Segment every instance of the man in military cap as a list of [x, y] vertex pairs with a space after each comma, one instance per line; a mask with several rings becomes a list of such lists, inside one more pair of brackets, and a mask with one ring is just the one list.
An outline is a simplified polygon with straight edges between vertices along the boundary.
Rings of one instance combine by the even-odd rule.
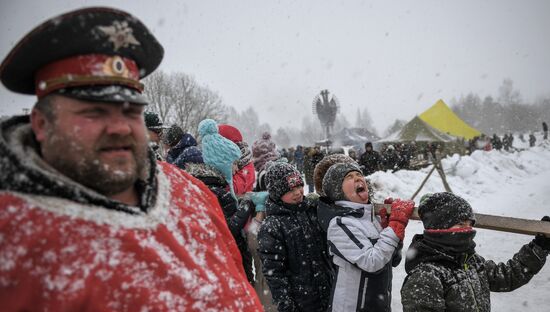
[[163, 57], [163, 48], [140, 21], [127, 13], [109, 8], [88, 8], [67, 13], [43, 23], [28, 34], [17, 44], [0, 65], [0, 80], [9, 90], [25, 94], [36, 94], [38, 100], [29, 116], [17, 116], [0, 122], [0, 306], [4, 311], [35, 310], [87, 310], [94, 311], [117, 310], [205, 310], [256, 311], [262, 308], [243, 271], [237, 247], [226, 225], [216, 198], [205, 186], [174, 166], [155, 161], [148, 140], [143, 114], [146, 102], [140, 80], [156, 69]]
[[163, 154], [163, 150], [161, 147], [161, 137], [163, 133], [164, 129], [163, 124], [160, 119], [157, 113], [149, 111], [145, 111], [144, 116], [145, 124], [148, 131], [149, 137], [149, 144], [155, 153], [156, 160], [164, 160]]

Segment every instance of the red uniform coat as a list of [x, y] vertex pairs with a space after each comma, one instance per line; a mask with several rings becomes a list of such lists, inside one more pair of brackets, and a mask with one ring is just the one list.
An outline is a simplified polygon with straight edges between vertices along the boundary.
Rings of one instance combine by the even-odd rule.
[[84, 205], [66, 199], [0, 191], [0, 310], [5, 311], [23, 310], [78, 311], [256, 311], [263, 310], [254, 291], [247, 281], [241, 265], [240, 255], [215, 197], [202, 183], [170, 165], [158, 166], [158, 190], [156, 204], [148, 212], [135, 215], [91, 205]]

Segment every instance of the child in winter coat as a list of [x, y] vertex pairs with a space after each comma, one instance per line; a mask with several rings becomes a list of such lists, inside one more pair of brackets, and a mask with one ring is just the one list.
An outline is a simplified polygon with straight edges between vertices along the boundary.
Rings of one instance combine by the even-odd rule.
[[[166, 161], [171, 164], [173, 164], [184, 170], [187, 163], [203, 163], [202, 154], [201, 150], [197, 146], [197, 141], [190, 133], [184, 133], [178, 126], [172, 126], [163, 138], [163, 142], [168, 146], [166, 157]], [[177, 130], [174, 129], [180, 129], [181, 133]]]
[[280, 158], [276, 145], [271, 139], [271, 134], [268, 132], [264, 132], [261, 138], [253, 143], [252, 148], [252, 157], [255, 170], [259, 173], [263, 170], [267, 162], [275, 160]]
[[265, 277], [262, 271], [262, 266], [260, 256], [258, 252], [258, 232], [265, 217], [265, 203], [268, 196], [268, 191], [261, 191], [259, 192], [247, 193], [243, 199], [241, 204], [254, 206], [255, 214], [250, 220], [246, 227], [246, 237], [248, 245], [253, 261], [255, 272], [253, 285], [263, 307], [265, 312], [276, 312], [277, 308], [274, 304], [270, 290]]
[[266, 175], [267, 188], [269, 195], [266, 201], [266, 218], [261, 225], [258, 235], [260, 257], [262, 261], [263, 271], [272, 294], [273, 300], [279, 311], [326, 311], [329, 302], [331, 285], [331, 268], [326, 250], [326, 241], [316, 218], [316, 209], [310, 200], [304, 197], [303, 180], [299, 172], [291, 164], [280, 162], [269, 166]]
[[233, 174], [233, 186], [236, 195], [242, 195], [253, 190], [255, 182], [255, 169], [252, 160], [252, 152], [248, 145], [243, 139], [241, 132], [236, 127], [226, 124], [218, 125], [219, 134], [235, 143], [239, 148], [241, 152], [241, 156], [236, 163], [236, 170]]
[[248, 247], [252, 256], [254, 265], [255, 272], [254, 287], [265, 312], [273, 312], [277, 311], [277, 307], [273, 302], [272, 295], [262, 270], [262, 265], [259, 252], [258, 251], [258, 231], [266, 217], [265, 206], [266, 200], [268, 196], [267, 188], [265, 184], [265, 175], [266, 169], [277, 162], [285, 162], [281, 159], [273, 161], [269, 161], [259, 175], [255, 189], [253, 193], [247, 193], [243, 201], [243, 203], [254, 205], [255, 213], [247, 225], [246, 230]]
[[333, 263], [336, 267], [336, 277], [333, 287], [329, 311], [391, 311], [391, 295], [392, 267], [397, 266], [401, 259], [400, 252], [406, 226], [414, 208], [414, 202], [397, 200], [392, 203], [389, 220], [375, 216], [370, 202], [371, 194], [361, 169], [357, 163], [336, 163], [330, 167], [324, 176], [322, 186], [326, 197], [322, 197], [319, 203], [319, 219], [322, 227], [326, 230], [329, 248]]
[[184, 169], [190, 174], [204, 182], [217, 197], [227, 222], [227, 224], [236, 242], [242, 257], [243, 267], [249, 281], [253, 284], [252, 263], [251, 256], [247, 246], [244, 228], [253, 211], [249, 205], [239, 205], [238, 201], [233, 191], [233, 175], [232, 168], [241, 155], [240, 151], [237, 145], [231, 141], [225, 138], [218, 133], [218, 127], [215, 121], [210, 119], [206, 119], [199, 123], [198, 131], [202, 141], [202, 152], [204, 164], [200, 164], [188, 163]]
[[[475, 217], [471, 207], [465, 200], [451, 193], [436, 193], [422, 197], [419, 209], [419, 214], [425, 228], [424, 233], [414, 236], [405, 265], [407, 276], [401, 290], [403, 311], [445, 311], [449, 312], [462, 311], [490, 311], [490, 292], [509, 292], [526, 284], [543, 266], [550, 251], [550, 238], [539, 233], [531, 243], [525, 245], [506, 263], [497, 263], [485, 259], [476, 253], [474, 239], [476, 232], [472, 227], [475, 222]], [[544, 217], [543, 221], [550, 221], [550, 217]]]

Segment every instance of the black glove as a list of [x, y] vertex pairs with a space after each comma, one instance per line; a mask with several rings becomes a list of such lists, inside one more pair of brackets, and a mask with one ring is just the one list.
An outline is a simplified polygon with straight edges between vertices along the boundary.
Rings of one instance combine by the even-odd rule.
[[[543, 234], [539, 234], [541, 233], [537, 234], [534, 240], [534, 243], [543, 249], [547, 251], [550, 251], [550, 237], [548, 237]], [[550, 222], [550, 218], [549, 216], [545, 216], [540, 220]]]

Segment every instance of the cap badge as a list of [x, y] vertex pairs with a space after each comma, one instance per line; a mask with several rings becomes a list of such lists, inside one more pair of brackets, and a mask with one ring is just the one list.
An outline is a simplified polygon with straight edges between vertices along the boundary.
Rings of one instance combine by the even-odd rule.
[[132, 28], [128, 27], [128, 23], [129, 22], [125, 21], [120, 22], [115, 20], [111, 26], [96, 26], [104, 35], [108, 36], [108, 40], [112, 42], [114, 46], [114, 52], [121, 48], [125, 48], [131, 45], [140, 45], [140, 42], [134, 37]]
[[107, 75], [108, 76], [114, 76], [129, 77], [129, 71], [121, 57], [117, 56], [115, 56], [105, 60], [105, 62], [103, 65], [103, 73]]

